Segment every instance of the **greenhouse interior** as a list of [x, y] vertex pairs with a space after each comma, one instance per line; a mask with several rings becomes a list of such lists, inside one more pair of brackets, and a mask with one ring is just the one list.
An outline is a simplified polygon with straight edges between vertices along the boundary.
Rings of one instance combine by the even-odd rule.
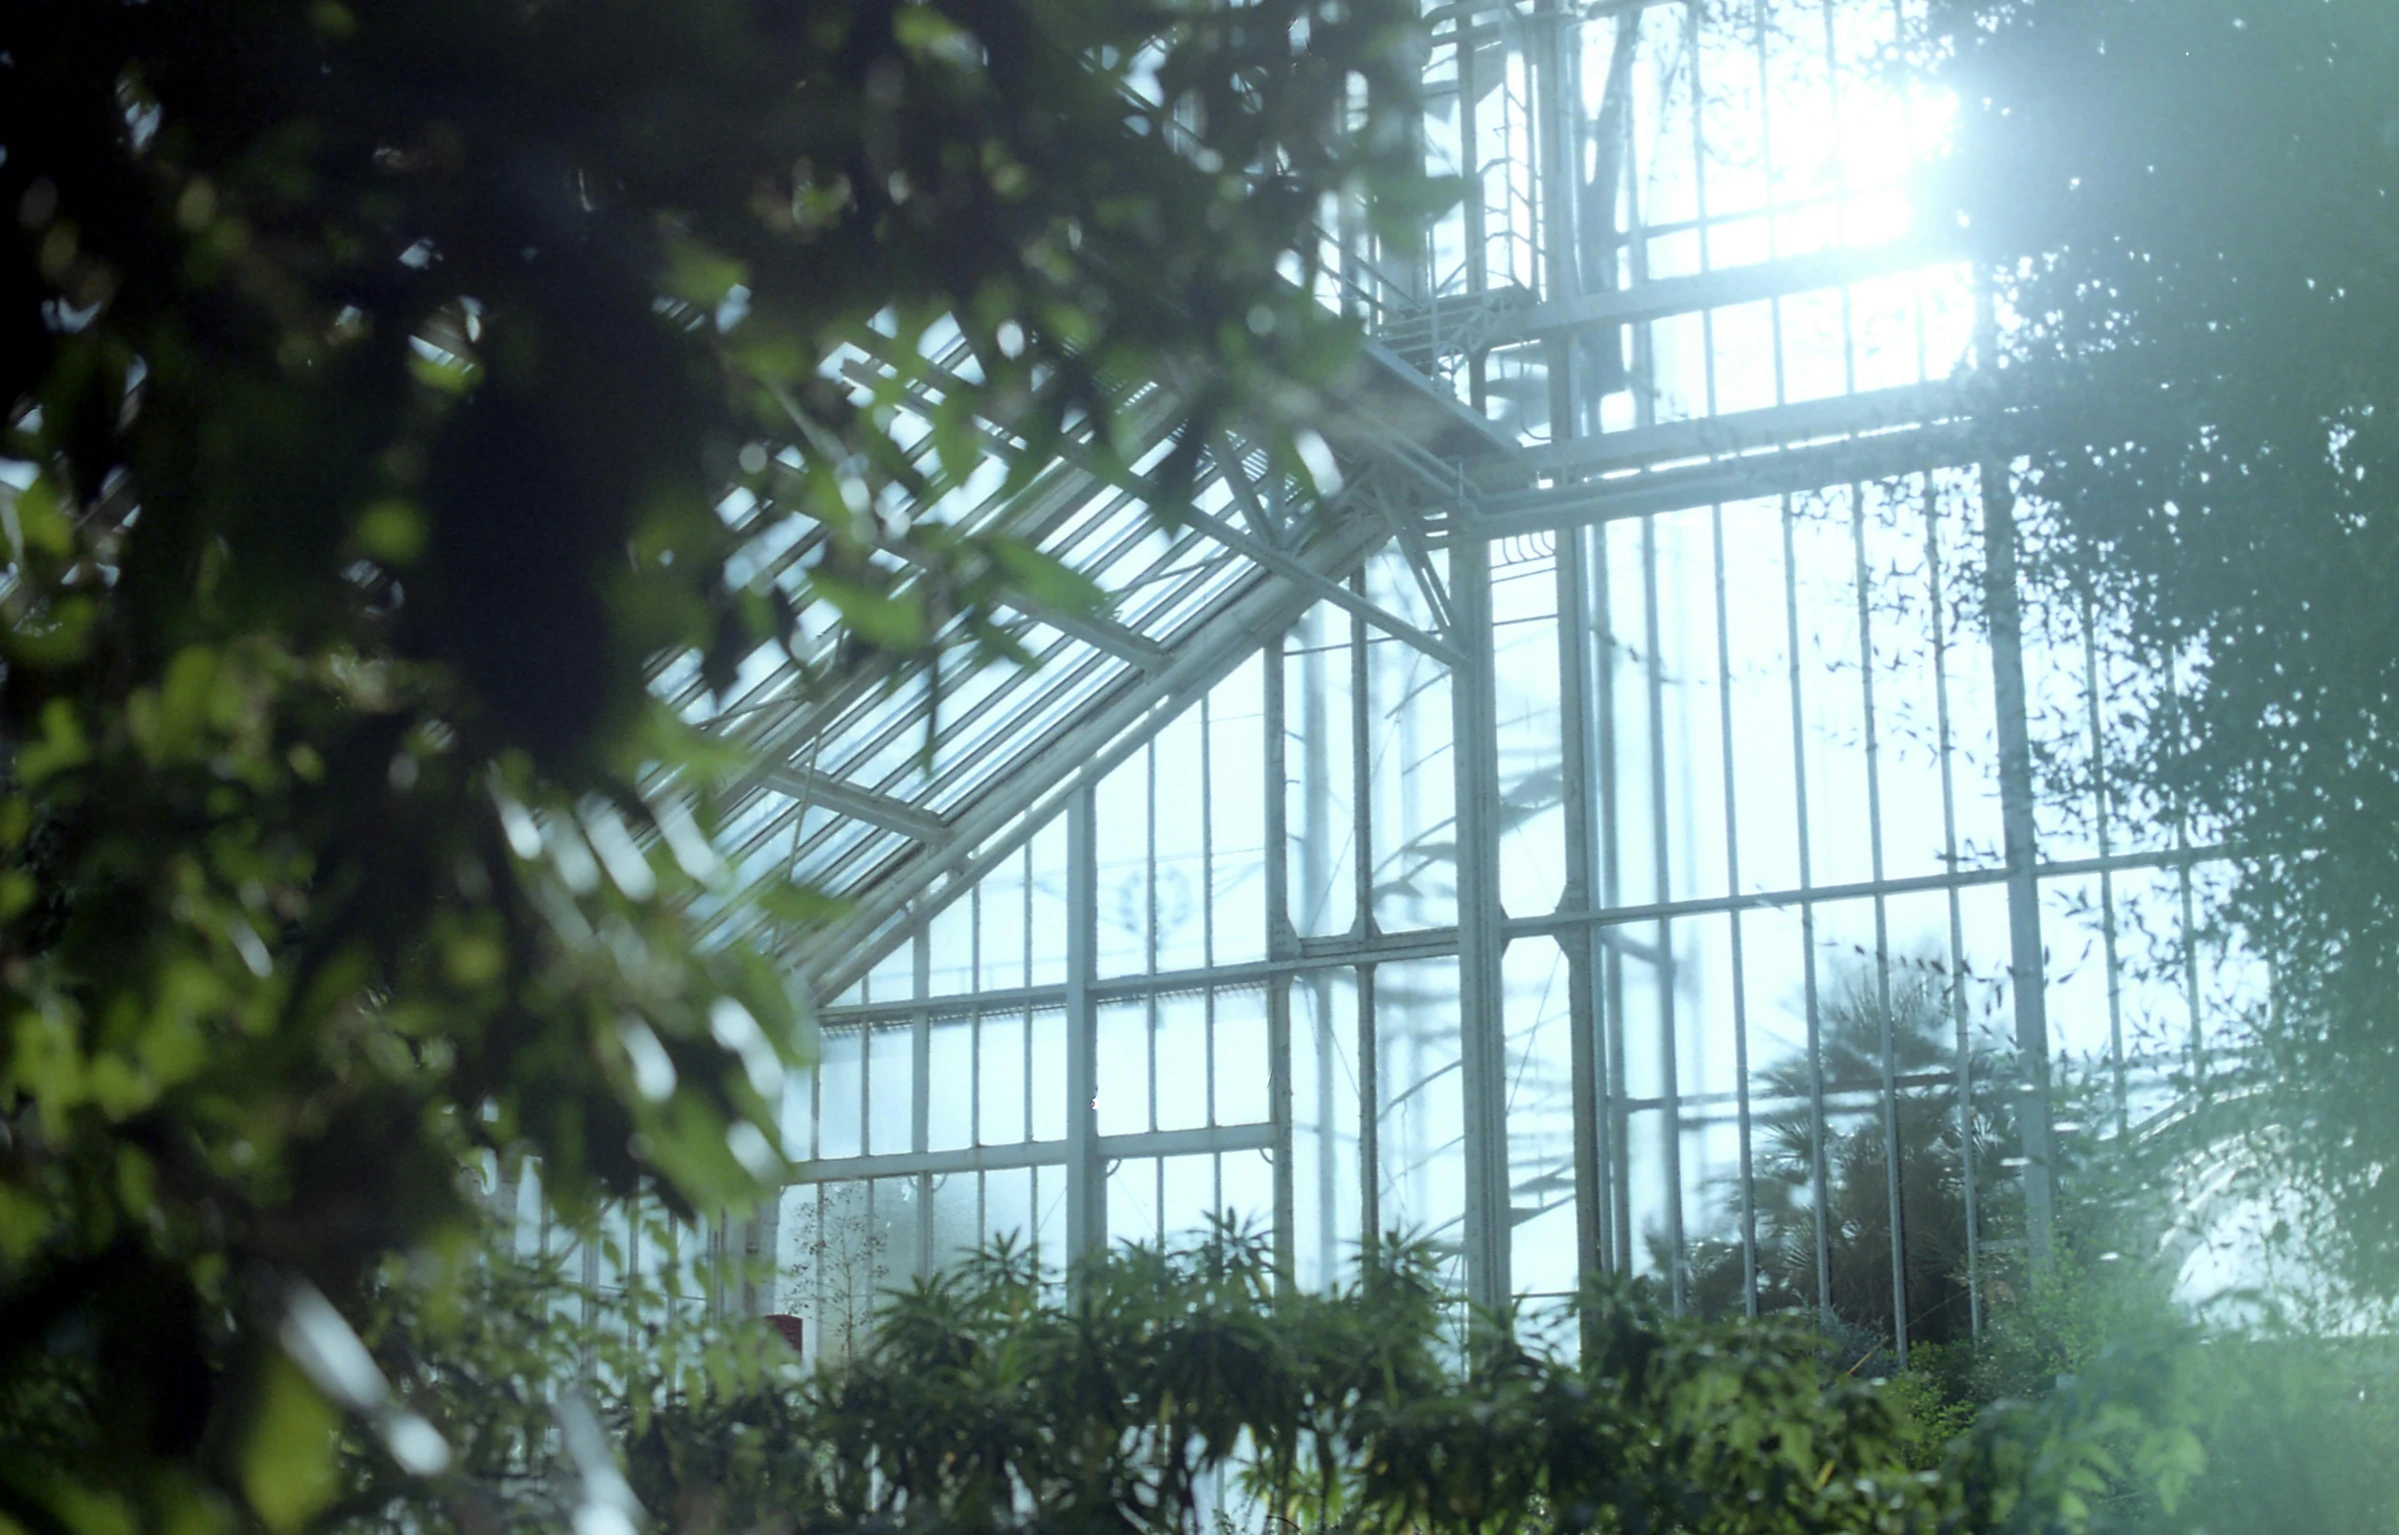
[[2399, 1521], [2399, 348], [2399, 8], [2384, 0], [873, 0], [22, 0], [0, 7], [0, 1535], [1833, 1535], [2348, 1535]]

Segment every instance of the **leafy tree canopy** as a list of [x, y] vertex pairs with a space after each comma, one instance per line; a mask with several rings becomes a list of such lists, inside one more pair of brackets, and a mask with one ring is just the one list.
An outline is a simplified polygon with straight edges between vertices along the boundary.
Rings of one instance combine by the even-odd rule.
[[1952, 188], [1980, 266], [1994, 274], [2002, 321], [1995, 409], [2020, 418], [2031, 578], [2052, 593], [2090, 597], [2129, 658], [2106, 705], [2127, 745], [2111, 770], [2118, 808], [2231, 841], [2239, 860], [2226, 918], [2273, 967], [2276, 1008], [2263, 1033], [2264, 1117], [2299, 1132], [2271, 1143], [2278, 1163], [2328, 1199], [2351, 1261], [2388, 1281], [2399, 1247], [2399, 1121], [2389, 1113], [2399, 1071], [2399, 609], [2389, 598], [2399, 571], [2399, 284], [2399, 129], [2389, 85], [2399, 74], [2399, 12], [2378, 3], [2245, 4], [2238, 0], [2004, 0], [1946, 7], [1937, 25], [1961, 107]]
[[[1269, 0], [1230, 9], [1179, 0], [869, 0], [860, 4], [534, 0], [26, 0], [0, 11], [0, 418], [5, 423], [0, 738], [0, 1378], [82, 1381], [89, 1435], [0, 1445], [0, 1516], [33, 1530], [294, 1520], [279, 1456], [318, 1457], [323, 1400], [377, 1416], [395, 1464], [438, 1465], [421, 1425], [386, 1411], [340, 1320], [373, 1264], [456, 1216], [462, 1152], [530, 1146], [568, 1204], [650, 1180], [679, 1209], [743, 1202], [782, 1173], [771, 1106], [798, 1045], [795, 998], [769, 958], [707, 946], [691, 913], [732, 888], [711, 837], [728, 760], [651, 695], [646, 667], [683, 654], [720, 688], [760, 645], [789, 647], [820, 686], [896, 660], [1013, 653], [993, 599], [1013, 581], [1072, 597], [1071, 582], [1027, 548], [880, 515], [958, 485], [1004, 426], [1030, 476], [1071, 431], [1107, 466], [1126, 385], [1172, 375], [1190, 420], [1156, 487], [1170, 503], [1213, 417], [1238, 408], [1284, 433], [1342, 361], [1342, 325], [1285, 278], [1327, 193], [1357, 187], [1404, 220], [1426, 205], [1397, 106], [1418, 68], [1393, 10], [1372, 0]], [[914, 370], [932, 328], [954, 323], [974, 366], [944, 377], [933, 453], [904, 448], [889, 393], [861, 403], [826, 364], [846, 344]], [[803, 559], [783, 583], [746, 575], [737, 553], [796, 525]], [[766, 895], [783, 923], [811, 919], [806, 891]]]

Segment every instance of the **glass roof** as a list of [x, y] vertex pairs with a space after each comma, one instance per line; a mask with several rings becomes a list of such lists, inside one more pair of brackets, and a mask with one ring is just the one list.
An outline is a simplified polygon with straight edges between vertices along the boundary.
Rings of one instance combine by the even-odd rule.
[[[1330, 438], [1346, 491], [1302, 517], [1306, 496], [1266, 477], [1264, 456], [1224, 437], [1210, 446], [1191, 517], [1170, 526], [1068, 444], [1055, 461], [1013, 495], [1002, 487], [1022, 442], [993, 426], [985, 466], [933, 505], [892, 510], [1024, 540], [1061, 560], [1111, 596], [1100, 616], [1018, 608], [1019, 638], [1036, 663], [860, 675], [808, 697], [801, 663], [771, 646], [753, 656], [727, 697], [711, 699], [689, 660], [665, 668], [657, 687], [690, 718], [756, 754], [727, 833], [745, 889], [783, 871], [873, 913], [828, 940], [871, 949], [1013, 849], [1058, 807], [1069, 780], [1100, 770], [1318, 600], [1332, 600], [1440, 658], [1447, 615], [1433, 563], [1453, 530], [1541, 538], [1561, 502], [1620, 497], [1627, 512], [1808, 487], [1957, 457], [1926, 434], [1957, 414], [1942, 376], [1967, 337], [1964, 269], [1908, 217], [1905, 180], [1946, 135], [1946, 102], [1786, 75], [1834, 44], [1744, 24], [1700, 25], [1696, 12], [1596, 11], [1572, 34], [1588, 175], [1604, 204], [1609, 156], [1622, 166], [1621, 205], [1583, 272], [1544, 266], [1546, 209], [1530, 162], [1524, 21], [1506, 6], [1439, 9], [1426, 97], [1426, 149], [1435, 169], [1473, 168], [1484, 193], [1430, 225], [1420, 278], [1395, 275], [1328, 233], [1317, 297], [1364, 320], [1373, 340]], [[974, 376], [969, 348], [952, 328], [928, 335], [903, 390], [871, 339], [826, 365], [859, 402], [901, 400], [897, 432], [924, 456], [943, 380]], [[1572, 430], [1552, 430], [1547, 371], [1562, 334], [1633, 341]], [[822, 537], [802, 520], [769, 516], [744, 496], [724, 508], [736, 526], [756, 524], [747, 576], [795, 591]], [[1178, 414], [1167, 391], [1143, 382], [1123, 395], [1119, 429], [1138, 472], [1163, 459]], [[1396, 538], [1416, 579], [1410, 620], [1347, 589], [1361, 560]], [[1496, 121], [1460, 117], [1460, 67], [1503, 69]], [[739, 898], [725, 904], [726, 939], [770, 941], [765, 919]], [[1887, 28], [1839, 36], [1842, 55], [1888, 46]], [[802, 643], [817, 663], [834, 639], [820, 621]], [[1809, 100], [1822, 107], [1769, 119], [1763, 102]], [[1868, 341], [1880, 304], [1895, 315], [1891, 339]], [[1706, 141], [1696, 153], [1672, 128], [1686, 114]], [[1832, 341], [1818, 346], [1810, 324], [1828, 315]], [[1771, 319], [1754, 347], [1741, 327]]]
[[[1335, 526], [1381, 515], [1363, 498], [1300, 518], [1300, 488], [1266, 477], [1265, 454], [1222, 436], [1203, 468], [1190, 517], [1171, 527], [1141, 499], [1083, 466], [1072, 445], [1018, 493], [1003, 493], [1008, 454], [1021, 445], [993, 428], [993, 456], [956, 491], [906, 513], [913, 522], [936, 518], [964, 532], [1001, 532], [1044, 550], [1111, 595], [1104, 613], [1076, 616], [1022, 603], [1015, 632], [1034, 665], [962, 664], [856, 676], [809, 697], [802, 662], [772, 645], [755, 651], [724, 698], [712, 698], [690, 656], [663, 667], [654, 684], [691, 721], [755, 752], [756, 764], [724, 831], [744, 892], [784, 872], [835, 896], [856, 897], [955, 841], [969, 812], [1013, 805], [1045, 785], [1025, 779], [1030, 770], [1056, 776], [1056, 753], [1102, 704], [1166, 698], [1173, 670], [1254, 650], [1258, 633], [1209, 634], [1241, 594], [1294, 580], [1260, 560], [1299, 567]], [[757, 528], [736, 575], [795, 593], [825, 534], [802, 519], [770, 514], [742, 491], [722, 508], [735, 527]], [[1128, 394], [1118, 426], [1136, 474], [1149, 472], [1166, 454], [1178, 414], [1162, 389], [1144, 384]], [[890, 369], [863, 349], [848, 349], [829, 366], [863, 406], [888, 384]], [[972, 364], [954, 329], [924, 347], [933, 380]], [[764, 940], [764, 922], [738, 897], [725, 903], [728, 939]], [[920, 457], [931, 449], [922, 416], [900, 418], [897, 435]], [[821, 662], [834, 638], [821, 623], [803, 638], [808, 660]], [[1371, 467], [1353, 445], [1344, 478], [1363, 485]], [[1355, 538], [1334, 540], [1353, 564]], [[928, 412], [939, 396], [929, 392], [915, 401]]]

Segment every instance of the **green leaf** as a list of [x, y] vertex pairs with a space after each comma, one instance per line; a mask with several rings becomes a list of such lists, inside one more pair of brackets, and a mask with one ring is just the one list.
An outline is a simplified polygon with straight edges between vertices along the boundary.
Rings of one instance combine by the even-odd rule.
[[239, 1455], [240, 1483], [246, 1499], [268, 1529], [280, 1535], [301, 1528], [311, 1517], [329, 1505], [338, 1490], [337, 1434], [340, 1416], [302, 1371], [278, 1350], [267, 1352]]
[[716, 250], [685, 231], [670, 231], [664, 242], [664, 263], [659, 279], [661, 288], [672, 297], [711, 311], [724, 302], [736, 286], [746, 285], [748, 270], [743, 262]]
[[913, 588], [894, 592], [819, 570], [809, 578], [812, 592], [833, 605], [850, 630], [869, 643], [888, 650], [907, 652], [920, 648], [930, 635], [922, 596]]
[[1102, 612], [1108, 605], [1107, 593], [1089, 577], [1036, 548], [1017, 540], [993, 537], [984, 546], [1014, 590], [1039, 603], [1074, 614], [1087, 615]]
[[920, 57], [936, 59], [958, 67], [973, 68], [981, 63], [981, 47], [967, 30], [922, 0], [899, 5], [891, 14], [894, 39], [906, 50]]
[[10, 555], [13, 562], [22, 563], [29, 551], [63, 559], [73, 551], [74, 533], [51, 479], [45, 473], [22, 490], [0, 495], [0, 526], [5, 528], [10, 545]]
[[405, 567], [414, 564], [424, 551], [427, 531], [422, 511], [412, 503], [400, 498], [385, 498], [369, 505], [360, 515], [353, 534], [362, 553], [386, 566]]

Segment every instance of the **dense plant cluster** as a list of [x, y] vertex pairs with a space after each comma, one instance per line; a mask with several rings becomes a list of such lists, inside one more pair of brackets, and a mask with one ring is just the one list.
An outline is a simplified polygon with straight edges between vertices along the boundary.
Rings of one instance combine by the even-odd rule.
[[[1467, 1318], [1437, 1284], [1434, 1254], [1394, 1239], [1336, 1290], [1303, 1295], [1277, 1282], [1264, 1241], [1222, 1230], [1163, 1250], [1126, 1246], [1062, 1279], [1005, 1244], [888, 1297], [869, 1345], [820, 1371], [804, 1373], [755, 1320], [607, 1337], [587, 1364], [541, 1354], [542, 1318], [558, 1303], [560, 1275], [492, 1284], [472, 1319], [433, 1324], [412, 1303], [379, 1342], [390, 1365], [424, 1383], [420, 1404], [499, 1470], [523, 1471], [483, 1513], [509, 1527], [549, 1527], [596, 1499], [629, 1498], [658, 1527], [692, 1531], [1189, 1532], [1221, 1528], [1476, 1535], [1595, 1531], [1781, 1532], [2089, 1529], [2116, 1506], [2166, 1507], [2193, 1466], [2168, 1353], [2094, 1357], [2089, 1383], [1969, 1415], [1958, 1442], [1926, 1441], [1900, 1390], [1824, 1367], [1815, 1331], [1798, 1321], [1720, 1323], [1673, 1318], [1644, 1287], [1601, 1287], [1544, 1321]], [[571, 1434], [545, 1435], [539, 1382], [592, 1393], [623, 1457], [623, 1489], [578, 1464]], [[375, 1483], [365, 1472], [346, 1507], [366, 1521], [462, 1524], [454, 1496]]]

